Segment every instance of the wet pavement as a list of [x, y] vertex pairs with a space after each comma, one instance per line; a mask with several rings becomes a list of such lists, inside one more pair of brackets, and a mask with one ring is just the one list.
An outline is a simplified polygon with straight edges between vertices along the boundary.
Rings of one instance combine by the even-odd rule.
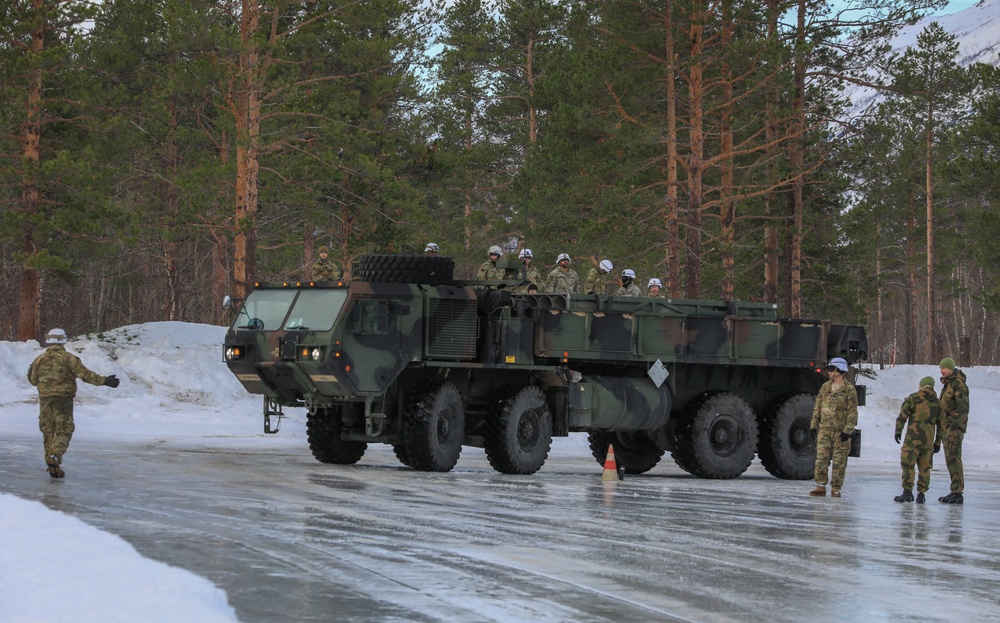
[[465, 448], [457, 469], [446, 474], [416, 472], [399, 465], [388, 446], [372, 446], [360, 464], [347, 467], [318, 464], [304, 447], [287, 444], [235, 446], [230, 440], [167, 440], [144, 444], [75, 441], [66, 459], [66, 480], [51, 481], [39, 459], [40, 439], [0, 439], [0, 491], [38, 501], [127, 539], [145, 556], [198, 573], [224, 589], [242, 622], [297, 621], [421, 622], [534, 621], [598, 622], [653, 621], [743, 622], [806, 621], [1000, 621], [1000, 475], [984, 470], [967, 470], [967, 504], [944, 506], [936, 498], [947, 492], [947, 473], [936, 468], [927, 505], [893, 503], [899, 480], [897, 467], [858, 460], [851, 462], [843, 499], [807, 497], [812, 482], [774, 480], [756, 462], [745, 476], [732, 481], [706, 481], [687, 476], [667, 458], [649, 474], [611, 483], [601, 482], [601, 467], [586, 453], [559, 452], [534, 476], [511, 476], [493, 472], [480, 449]]

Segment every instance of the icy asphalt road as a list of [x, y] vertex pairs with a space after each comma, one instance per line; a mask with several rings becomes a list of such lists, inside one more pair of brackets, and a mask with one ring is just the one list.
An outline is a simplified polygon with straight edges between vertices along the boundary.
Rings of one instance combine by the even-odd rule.
[[399, 466], [388, 446], [372, 446], [360, 465], [347, 467], [317, 464], [305, 447], [266, 444], [238, 449], [203, 439], [186, 446], [182, 438], [141, 446], [75, 440], [66, 460], [66, 481], [49, 480], [40, 461], [39, 439], [0, 439], [0, 490], [40, 502], [125, 538], [146, 556], [198, 573], [224, 589], [243, 623], [283, 621], [446, 622], [512, 621], [577, 622], [686, 621], [710, 622], [841, 621], [1000, 621], [1000, 479], [994, 473], [968, 471], [968, 504], [955, 508], [936, 503], [947, 487], [946, 471], [935, 468], [928, 505], [893, 504], [899, 481], [895, 466], [853, 460], [842, 500], [808, 498], [811, 483], [774, 480], [755, 464], [744, 477], [730, 481], [704, 481], [683, 474], [668, 457], [650, 474], [602, 484], [601, 467], [587, 455], [558, 454], [535, 476], [517, 477], [493, 473], [480, 450], [465, 448], [457, 469], [447, 474], [420, 473]]

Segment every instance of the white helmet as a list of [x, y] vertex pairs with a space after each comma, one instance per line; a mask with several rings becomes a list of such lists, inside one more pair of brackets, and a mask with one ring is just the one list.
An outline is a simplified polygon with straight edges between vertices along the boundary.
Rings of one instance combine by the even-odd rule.
[[527, 248], [520, 250], [519, 257], [520, 258], [518, 259], [533, 258], [533, 255], [531, 249]]
[[635, 276], [636, 276], [634, 270], [630, 269], [625, 269], [622, 273], [622, 277], [625, 278], [629, 278], [634, 280]]
[[488, 251], [488, 255], [493, 255], [502, 256], [503, 252], [500, 246], [496, 245], [492, 245]]
[[571, 260], [570, 256], [566, 253], [560, 253], [557, 258], [557, 263], [562, 261], [565, 260], [569, 262], [571, 262]]
[[651, 278], [648, 283], [647, 286], [648, 288], [654, 286], [658, 287], [662, 287], [662, 285], [661, 281], [657, 278]]
[[848, 366], [847, 361], [843, 358], [834, 358], [829, 362], [829, 366], [835, 367], [839, 372], [846, 373], [848, 370]]
[[426, 245], [426, 246], [424, 250], [426, 253], [436, 252], [434, 253], [439, 252], [439, 248], [437, 244], [435, 243], [431, 242]]
[[605, 274], [609, 273], [613, 270], [614, 266], [610, 260], [604, 259], [599, 262], [599, 269]]
[[53, 328], [46, 334], [46, 344], [67, 344], [67, 337], [65, 331], [60, 328]]

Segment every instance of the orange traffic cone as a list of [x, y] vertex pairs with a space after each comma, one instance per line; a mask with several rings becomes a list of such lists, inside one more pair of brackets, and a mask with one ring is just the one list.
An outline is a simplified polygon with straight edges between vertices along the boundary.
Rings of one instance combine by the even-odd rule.
[[602, 476], [602, 481], [616, 481], [620, 480], [614, 455], [613, 445], [609, 444], [609, 446]]

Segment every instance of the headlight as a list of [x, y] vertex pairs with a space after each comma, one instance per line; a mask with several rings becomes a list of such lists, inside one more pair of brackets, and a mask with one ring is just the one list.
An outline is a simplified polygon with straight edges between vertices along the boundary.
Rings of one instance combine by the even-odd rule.
[[226, 361], [236, 361], [241, 359], [243, 354], [242, 349], [237, 346], [230, 346], [225, 349], [225, 357]]
[[318, 362], [322, 359], [322, 351], [318, 346], [311, 351], [311, 356], [314, 362]]

